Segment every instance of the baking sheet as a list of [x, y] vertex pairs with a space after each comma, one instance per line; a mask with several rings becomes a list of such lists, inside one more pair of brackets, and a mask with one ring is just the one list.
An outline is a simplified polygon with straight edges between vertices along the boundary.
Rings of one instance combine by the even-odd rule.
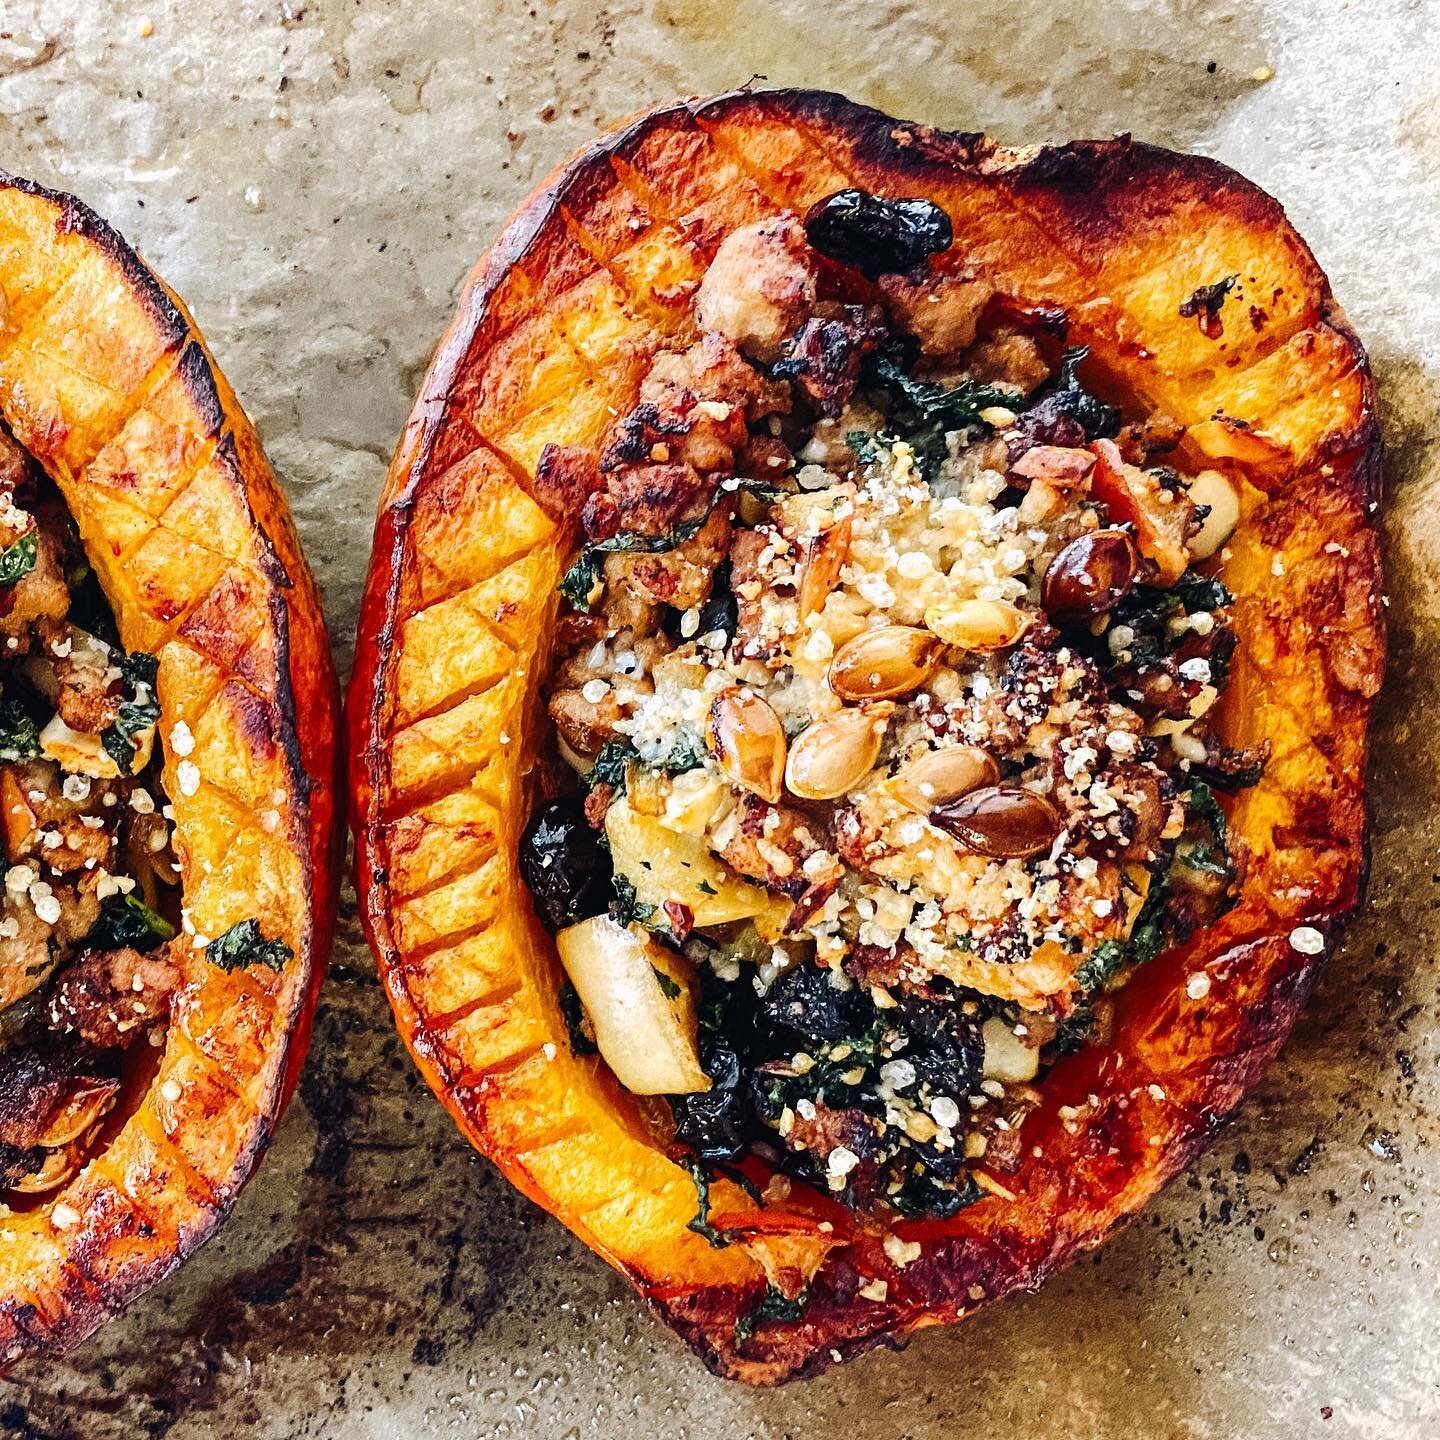
[[1440, 1201], [1434, 1197], [1437, 1073], [1437, 691], [1440, 687], [1440, 244], [1440, 6], [1430, 0], [1127, 0], [656, 0], [656, 4], [423, 0], [234, 0], [229, 4], [0, 0], [0, 166], [76, 191], [126, 232], [190, 304], [285, 478], [346, 666], [376, 494], [415, 388], [465, 273], [523, 192], [602, 124], [670, 95], [745, 82], [826, 84], [906, 116], [1024, 141], [1133, 131], [1138, 137], [1219, 155], [1279, 196], [1325, 266], [1375, 362], [1389, 450], [1389, 590], [1394, 660], [1375, 738], [1372, 908], [1353, 929], [1275, 1070], [1211, 1151], [1126, 1233], [1043, 1291], [776, 1394], [752, 1394], [707, 1376], [606, 1267], [471, 1154], [404, 1056], [347, 898], [310, 1064], [271, 1155], [217, 1241], [65, 1363], [29, 1366], [0, 1387], [0, 1436], [169, 1437], [689, 1436], [1010, 1437], [1429, 1437], [1440, 1431]]

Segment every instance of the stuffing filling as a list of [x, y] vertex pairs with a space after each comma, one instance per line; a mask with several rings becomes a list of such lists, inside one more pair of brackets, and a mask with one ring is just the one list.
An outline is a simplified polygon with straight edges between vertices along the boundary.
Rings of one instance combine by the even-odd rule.
[[[111, 1127], [123, 1119], [127, 1099], [164, 1041], [171, 999], [196, 964], [197, 936], [177, 933], [180, 879], [167, 800], [161, 788], [156, 659], [122, 647], [108, 605], [55, 487], [0, 424], [0, 814], [5, 858], [0, 905], [0, 1207], [39, 1203], [74, 1175]], [[194, 740], [178, 723], [169, 738], [182, 756]]]
[[572, 781], [556, 766], [522, 844], [521, 866], [571, 980], [562, 999], [577, 1047], [596, 1047], [624, 1086], [669, 1098], [668, 1140], [697, 1173], [755, 1154], [853, 1206], [945, 1215], [1005, 1184], [1045, 1067], [1106, 1029], [1107, 997], [1135, 965], [1211, 923], [1232, 903], [1244, 862], [1216, 795], [1256, 781], [1266, 756], [1224, 746], [1210, 722], [1237, 643], [1224, 586], [1197, 568], [1219, 552], [1239, 516], [1236, 489], [1219, 471], [1182, 474], [1164, 462], [1180, 434], [1162, 415], [1127, 417], [1085, 388], [1085, 350], [1066, 347], [1064, 313], [1024, 309], [952, 259], [949, 221], [935, 206], [844, 191], [809, 212], [748, 225], [725, 239], [694, 297], [695, 343], [658, 356], [600, 453], [549, 446], [540, 479], [584, 495], [584, 546], [567, 576], [546, 701]]

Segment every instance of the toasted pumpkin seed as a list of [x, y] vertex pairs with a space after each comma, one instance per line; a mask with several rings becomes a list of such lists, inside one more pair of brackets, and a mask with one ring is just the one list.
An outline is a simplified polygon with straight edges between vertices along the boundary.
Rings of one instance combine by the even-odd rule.
[[897, 800], [918, 813], [927, 814], [933, 809], [981, 787], [995, 784], [999, 778], [999, 768], [995, 759], [984, 750], [974, 746], [958, 745], [927, 752], [906, 764], [888, 783], [887, 787]]
[[801, 542], [802, 557], [798, 572], [797, 607], [799, 619], [803, 622], [808, 616], [822, 609], [827, 598], [838, 582], [841, 570], [848, 559], [852, 534], [852, 523], [849, 515]]
[[850, 791], [873, 767], [880, 751], [891, 706], [874, 705], [861, 708], [844, 708], [829, 717], [812, 723], [792, 742], [785, 770], [786, 787], [797, 797], [812, 800], [834, 799]]
[[1031, 623], [1030, 616], [1013, 604], [1000, 600], [970, 599], [948, 604], [932, 605], [926, 609], [924, 618], [927, 627], [948, 645], [974, 652], [989, 652], [1017, 643]]
[[1199, 530], [1188, 542], [1187, 547], [1192, 560], [1200, 561], [1212, 557], [1232, 536], [1240, 517], [1239, 497], [1234, 486], [1226, 476], [1215, 470], [1203, 470], [1195, 476], [1189, 487], [1189, 498], [1197, 504], [1207, 506], [1209, 511]]
[[706, 742], [710, 753], [735, 784], [774, 804], [780, 798], [786, 761], [787, 743], [782, 722], [768, 703], [749, 689], [736, 689], [720, 694], [712, 704], [706, 724]]
[[830, 666], [828, 676], [830, 688], [843, 699], [854, 701], [892, 699], [916, 691], [931, 677], [939, 662], [943, 642], [930, 631], [909, 626], [884, 625], [863, 631], [840, 646]]
[[968, 848], [980, 854], [997, 859], [1024, 858], [1048, 849], [1060, 833], [1063, 823], [1060, 813], [1049, 800], [1034, 791], [1015, 785], [994, 785], [970, 793], [931, 811], [931, 821], [957, 838]]

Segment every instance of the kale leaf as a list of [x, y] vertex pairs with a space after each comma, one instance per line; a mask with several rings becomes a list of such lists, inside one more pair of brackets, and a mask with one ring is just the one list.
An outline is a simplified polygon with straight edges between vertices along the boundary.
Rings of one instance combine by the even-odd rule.
[[635, 885], [625, 875], [617, 872], [612, 879], [615, 897], [608, 908], [612, 917], [619, 925], [627, 925], [634, 921], [645, 922], [655, 914], [655, 906], [637, 900]]
[[625, 791], [627, 782], [627, 763], [637, 755], [632, 746], [622, 741], [608, 741], [601, 747], [591, 768], [582, 778], [587, 789], [593, 789], [601, 784], [610, 785], [617, 795]]
[[137, 736], [157, 723], [160, 717], [160, 707], [154, 691], [158, 669], [158, 660], [152, 655], [139, 651], [117, 656], [115, 662], [130, 689], [130, 697], [120, 703], [116, 721], [101, 733], [102, 746], [115, 762], [121, 776], [132, 774], [139, 746]]
[[293, 951], [284, 941], [277, 939], [266, 939], [261, 931], [257, 919], [248, 919], [236, 923], [206, 945], [205, 952], [208, 960], [224, 971], [231, 972], [253, 965], [264, 965], [278, 972], [293, 958]]
[[36, 756], [40, 753], [39, 732], [36, 723], [15, 700], [9, 699], [0, 708], [0, 759], [11, 762]]
[[147, 952], [175, 935], [174, 927], [132, 894], [110, 896], [102, 902], [100, 915], [79, 943], [79, 949], [101, 951], [127, 948]]
[[36, 532], [31, 530], [0, 551], [0, 588], [12, 588], [36, 567], [38, 555]]
[[790, 1299], [774, 1285], [767, 1284], [766, 1292], [752, 1310], [742, 1315], [736, 1320], [734, 1328], [734, 1341], [737, 1346], [743, 1345], [752, 1338], [759, 1324], [771, 1320], [794, 1322], [802, 1317], [809, 1298], [809, 1286], [805, 1287], [795, 1299]]
[[715, 1178], [700, 1159], [691, 1156], [684, 1163], [697, 1192], [697, 1212], [687, 1224], [687, 1229], [701, 1236], [715, 1249], [727, 1248], [733, 1241], [730, 1232], [718, 1229], [710, 1224], [710, 1186]]
[[583, 1004], [573, 984], [568, 979], [561, 984], [558, 996], [559, 1009], [566, 1028], [572, 1054], [578, 1057], [597, 1053], [597, 1048]]

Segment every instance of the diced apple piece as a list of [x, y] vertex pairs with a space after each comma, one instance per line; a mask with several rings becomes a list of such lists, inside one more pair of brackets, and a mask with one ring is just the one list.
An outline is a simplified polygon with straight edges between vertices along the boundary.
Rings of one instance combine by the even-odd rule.
[[791, 909], [791, 902], [739, 878], [731, 869], [711, 853], [701, 837], [671, 829], [655, 818], [637, 814], [623, 797], [610, 806], [605, 822], [615, 869], [635, 886], [637, 900], [658, 909], [671, 900], [689, 907], [694, 926], [705, 927], [753, 918], [763, 933], [780, 934]]
[[1037, 1048], [1025, 1044], [1006, 1020], [999, 1016], [990, 1016], [981, 1027], [984, 1049], [983, 1071], [985, 1078], [1008, 1083], [1026, 1083], [1034, 1079], [1038, 1071], [1039, 1053]]
[[690, 981], [680, 957], [636, 927], [625, 927], [603, 914], [562, 930], [555, 936], [560, 959], [591, 1020], [598, 1050], [622, 1086], [638, 1095], [690, 1093], [707, 1090], [712, 1082], [700, 1066], [696, 1041], [697, 1023]]

